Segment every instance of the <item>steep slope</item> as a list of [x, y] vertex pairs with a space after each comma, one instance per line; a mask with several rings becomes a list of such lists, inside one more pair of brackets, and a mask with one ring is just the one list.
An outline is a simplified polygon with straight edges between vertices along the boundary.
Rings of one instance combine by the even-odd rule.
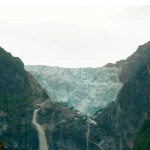
[[121, 72], [119, 76], [121, 82], [125, 83], [126, 82], [130, 79], [130, 77], [134, 76], [139, 69], [145, 66], [145, 65], [150, 63], [150, 49], [149, 51], [150, 45], [150, 41], [142, 45], [140, 45], [136, 51], [137, 52], [135, 52], [125, 60], [126, 63], [125, 64], [122, 68]]
[[16, 111], [16, 109], [19, 109], [21, 103], [23, 105], [30, 102], [31, 90], [27, 74], [23, 67], [23, 64], [19, 58], [13, 58], [11, 54], [4, 51], [4, 49], [0, 48], [0, 71], [1, 69], [0, 78], [0, 99], [1, 99], [0, 103], [1, 103], [0, 107], [1, 109], [5, 109], [7, 111]]
[[70, 108], [73, 108], [78, 111], [85, 115], [91, 116], [92, 115], [97, 111], [102, 108], [103, 108], [109, 103], [115, 100], [119, 91], [122, 87], [122, 83], [119, 82], [118, 75], [120, 71], [120, 69], [113, 67], [115, 68], [108, 68], [104, 67], [96, 68], [61, 68], [57, 67], [41, 66], [26, 66], [26, 70], [30, 72], [37, 80], [40, 85], [45, 89], [53, 101], [58, 102], [66, 103]]
[[[38, 140], [36, 136], [36, 131], [33, 127], [31, 123], [34, 104], [34, 103], [38, 103], [38, 96], [40, 99], [40, 101], [43, 101], [49, 97], [46, 94], [37, 83], [36, 83], [34, 78], [28, 73], [24, 70], [24, 65], [20, 59], [12, 56], [11, 54], [7, 52], [2, 48], [0, 46], [0, 138], [7, 143], [8, 148], [12, 150], [15, 149], [29, 149], [34, 150], [38, 148]], [[36, 145], [34, 146], [31, 145], [31, 140], [33, 140], [34, 141]]]

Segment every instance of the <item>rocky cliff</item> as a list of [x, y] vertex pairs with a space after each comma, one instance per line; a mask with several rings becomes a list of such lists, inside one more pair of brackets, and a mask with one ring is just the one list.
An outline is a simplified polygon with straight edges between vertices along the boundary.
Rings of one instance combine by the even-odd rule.
[[121, 60], [119, 61], [115, 62], [117, 63], [109, 63], [104, 66], [105, 67], [113, 68], [111, 67], [123, 68], [126, 64], [126, 60]]
[[146, 65], [150, 63], [150, 41], [144, 44], [139, 46], [137, 50], [130, 56], [124, 61], [126, 62], [124, 66], [123, 64], [122, 70], [120, 74], [120, 81], [124, 83], [128, 81], [130, 78], [131, 77], [135, 75], [139, 70], [140, 69]]
[[[20, 59], [16, 57], [13, 57], [10, 53], [6, 52], [3, 48], [0, 47], [0, 138], [4, 141], [6, 141], [8, 149], [19, 149], [17, 150], [29, 149], [34, 150], [38, 148], [38, 140], [36, 131], [31, 123], [33, 110], [35, 102], [36, 103], [38, 103], [38, 100], [43, 101], [47, 99], [48, 97], [46, 94], [36, 82], [34, 78], [29, 73], [24, 70], [24, 65]], [[31, 144], [34, 143], [36, 144]]]

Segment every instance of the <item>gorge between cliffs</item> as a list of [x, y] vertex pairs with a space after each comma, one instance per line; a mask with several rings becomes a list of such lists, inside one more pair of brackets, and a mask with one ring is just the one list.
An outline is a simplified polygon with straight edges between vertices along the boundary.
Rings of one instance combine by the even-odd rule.
[[143, 142], [142, 137], [149, 139], [149, 131], [150, 85], [150, 42], [148, 42], [143, 45], [140, 45], [137, 50], [130, 56], [127, 59], [119, 61], [114, 64], [110, 63], [102, 67], [94, 68], [65, 68], [45, 66], [24, 66], [23, 62], [18, 57], [14, 57], [2, 48], [0, 48], [0, 65], [1, 69], [0, 76], [0, 139], [6, 142], [7, 149], [12, 150], [140, 150], [145, 146], [144, 150], [148, 150], [149, 140]]

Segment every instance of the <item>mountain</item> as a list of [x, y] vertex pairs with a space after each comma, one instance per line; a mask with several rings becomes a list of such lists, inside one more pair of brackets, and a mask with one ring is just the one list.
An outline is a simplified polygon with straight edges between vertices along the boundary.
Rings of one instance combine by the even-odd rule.
[[140, 45], [136, 51], [124, 61], [126, 62], [125, 64], [122, 68], [119, 78], [120, 78], [120, 81], [124, 83], [128, 81], [130, 77], [134, 76], [139, 70], [140, 69], [149, 64], [150, 62], [150, 49], [149, 51], [150, 45], [150, 41], [144, 44], [145, 45]]
[[[7, 149], [16, 150], [32, 150], [39, 149], [39, 134], [45, 134], [45, 139], [48, 144], [49, 150], [98, 150], [102, 149], [109, 150], [148, 150], [149, 146], [149, 126], [150, 90], [150, 42], [138, 47], [137, 51], [125, 60], [123, 62], [121, 66], [115, 68], [106, 66], [101, 72], [101, 68], [95, 69], [86, 68], [84, 71], [76, 71], [69, 69], [65, 71], [59, 68], [54, 68], [42, 66], [33, 68], [28, 72], [24, 69], [24, 65], [20, 59], [13, 56], [2, 48], [0, 48], [0, 94], [0, 139], [6, 142]], [[77, 96], [81, 93], [87, 91], [88, 96], [90, 96], [97, 93], [100, 98], [103, 90], [109, 102], [100, 109], [93, 111], [89, 116], [85, 113], [80, 113], [80, 109], [75, 109], [75, 107], [70, 107], [68, 104], [60, 102], [61, 98], [66, 91], [70, 94], [71, 88], [79, 89]], [[106, 92], [109, 88], [108, 84], [112, 85], [121, 84], [116, 97], [116, 100], [112, 100], [114, 93]], [[37, 112], [36, 117], [37, 125], [33, 124], [33, 120], [34, 112]], [[105, 85], [102, 89], [100, 83], [104, 80]], [[50, 91], [56, 89], [55, 97]], [[57, 94], [57, 92], [61, 92], [65, 92], [61, 95]], [[81, 94], [82, 97], [78, 97], [81, 102], [83, 95]], [[85, 85], [81, 89], [79, 85]], [[33, 73], [38, 68], [36, 74]], [[91, 92], [96, 88], [96, 92]], [[86, 106], [91, 104], [93, 103], [87, 103]], [[42, 129], [40, 133], [38, 128]], [[65, 82], [69, 80], [69, 84]], [[52, 87], [48, 87], [50, 83]], [[94, 88], [90, 88], [92, 84]], [[46, 89], [46, 93], [42, 88]], [[84, 96], [84, 104], [86, 98]], [[48, 78], [53, 77], [53, 80]], [[86, 91], [88, 87], [90, 90]], [[97, 88], [95, 87], [99, 84]], [[56, 102], [54, 99], [56, 97]], [[81, 103], [78, 104], [82, 106]]]
[[119, 60], [121, 61], [117, 61], [114, 65], [114, 63], [109, 63], [105, 65], [104, 66], [104, 67], [113, 68], [111, 67], [123, 68], [126, 64], [126, 60]]
[[[48, 98], [47, 94], [44, 91], [38, 84], [32, 76], [31, 74], [25, 71], [23, 62], [18, 58], [13, 56], [2, 48], [0, 46], [0, 139], [1, 139], [7, 143], [7, 147], [12, 150], [14, 149], [33, 149], [29, 148], [31, 141], [35, 143], [37, 145], [33, 146], [34, 150], [38, 148], [38, 140], [39, 139], [35, 138], [37, 134], [36, 131], [31, 123], [33, 109], [35, 104]], [[33, 134], [32, 136], [30, 135]]]
[[[117, 97], [117, 99], [109, 104], [101, 110], [92, 115], [91, 119], [95, 121], [97, 125], [90, 125], [90, 135], [88, 140], [89, 142], [89, 149], [99, 149], [98, 146], [106, 150], [128, 150], [132, 149], [134, 142], [135, 138], [141, 127], [149, 112], [150, 102], [150, 97], [149, 92], [150, 88], [149, 77], [150, 60], [149, 62], [150, 54], [150, 42], [145, 44], [138, 47], [137, 51], [125, 60], [123, 62], [121, 66], [122, 67], [120, 72], [118, 72], [120, 81], [124, 83]], [[62, 140], [59, 140], [63, 137], [67, 137], [67, 141], [73, 137], [75, 144], [69, 142], [69, 145], [75, 145], [71, 148], [77, 150], [83, 149], [82, 150], [86, 149], [86, 135], [88, 131], [87, 121], [83, 121], [81, 117], [76, 117], [77, 121], [70, 126], [69, 127], [70, 123], [68, 122], [65, 123], [64, 127], [53, 131], [54, 136], [56, 133], [57, 137], [53, 142], [56, 147], [51, 149], [61, 149], [57, 143], [62, 143]], [[41, 85], [48, 91], [46, 86], [45, 88], [46, 83], [51, 84], [50, 79], [47, 82], [47, 76], [42, 77], [41, 73], [45, 68], [45, 73], [49, 75], [49, 69], [42, 67], [37, 71], [32, 67], [31, 72], [36, 78]], [[84, 145], [82, 147], [78, 147], [79, 141], [83, 141]], [[62, 145], [68, 150], [69, 150], [68, 145]], [[80, 136], [75, 133], [81, 132]], [[73, 133], [72, 129], [76, 130]], [[39, 81], [43, 80], [43, 82], [39, 82]], [[106, 67], [111, 68], [107, 65]], [[82, 125], [79, 123], [82, 122]], [[35, 75], [38, 74], [38, 76]], [[77, 122], [78, 120], [79, 124]]]
[[[49, 99], [48, 95], [46, 93], [36, 81], [32, 75], [24, 69], [24, 65], [20, 59], [13, 56], [2, 48], [0, 48], [0, 70], [1, 68], [0, 77], [0, 130], [0, 139], [6, 142], [6, 145], [9, 150], [32, 150], [39, 149], [39, 141], [37, 129], [33, 121], [34, 112], [37, 108], [41, 108], [37, 115], [37, 123], [41, 124], [46, 132], [45, 132], [49, 147], [54, 150], [61, 149], [65, 147], [69, 150], [78, 145], [78, 149], [82, 150], [86, 148], [86, 139], [84, 135], [86, 132], [86, 116], [82, 116], [73, 110], [56, 103], [49, 101], [46, 105], [42, 107], [42, 106], [45, 101]], [[83, 134], [81, 136], [81, 130]]]

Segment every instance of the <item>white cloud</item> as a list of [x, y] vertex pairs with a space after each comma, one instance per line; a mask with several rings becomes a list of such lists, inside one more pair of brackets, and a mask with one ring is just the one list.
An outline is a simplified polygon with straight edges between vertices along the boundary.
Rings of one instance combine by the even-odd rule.
[[143, 1], [139, 0], [112, 0], [114, 1], [110, 0], [12, 0], [14, 1], [10, 0], [4, 0], [6, 1], [0, 0], [1, 4], [17, 5], [32, 4], [34, 5], [35, 4], [39, 5], [44, 4], [53, 4], [60, 5], [58, 4], [65, 5], [76, 5], [74, 4], [79, 5], [97, 5], [110, 6], [131, 5], [141, 5], [150, 4], [149, 0], [141, 0]]
[[79, 0], [73, 1], [71, 0], [51, 1], [17, 0], [11, 1], [6, 0], [6, 1], [0, 1], [1, 6], [0, 4], [0, 44], [15, 55], [21, 57], [26, 64], [37, 64], [56, 65], [68, 67], [81, 66], [101, 66], [108, 62], [114, 62], [123, 58], [125, 58], [135, 51], [139, 44], [146, 42], [150, 39], [149, 29], [150, 23], [150, 6], [136, 7], [126, 7], [122, 6], [116, 7], [111, 6], [115, 4], [120, 4], [120, 1], [115, 0], [110, 2], [106, 1], [103, 4], [108, 4], [112, 7], [103, 7], [99, 4], [103, 1], [86, 1]]

